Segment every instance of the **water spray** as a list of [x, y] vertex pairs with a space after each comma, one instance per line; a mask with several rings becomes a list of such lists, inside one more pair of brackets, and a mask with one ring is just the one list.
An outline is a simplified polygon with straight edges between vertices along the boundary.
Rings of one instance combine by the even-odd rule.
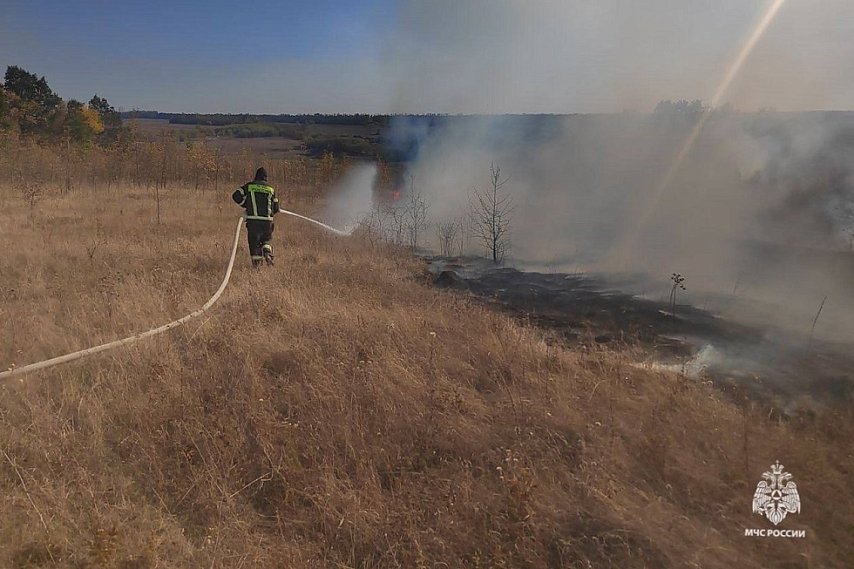
[[279, 213], [290, 215], [314, 224], [328, 231], [340, 236], [350, 236], [355, 226], [350, 227], [349, 229], [341, 230], [337, 229], [319, 221], [288, 210], [280, 209]]

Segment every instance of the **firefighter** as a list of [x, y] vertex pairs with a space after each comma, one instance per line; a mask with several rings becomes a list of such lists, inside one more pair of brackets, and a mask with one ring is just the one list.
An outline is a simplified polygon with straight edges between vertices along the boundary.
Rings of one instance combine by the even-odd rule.
[[264, 261], [268, 265], [273, 265], [273, 254], [271, 241], [274, 228], [273, 217], [279, 210], [279, 203], [274, 190], [267, 182], [267, 172], [262, 166], [256, 172], [254, 180], [243, 185], [232, 194], [232, 199], [246, 210], [245, 215], [250, 255], [254, 267], [260, 267]]

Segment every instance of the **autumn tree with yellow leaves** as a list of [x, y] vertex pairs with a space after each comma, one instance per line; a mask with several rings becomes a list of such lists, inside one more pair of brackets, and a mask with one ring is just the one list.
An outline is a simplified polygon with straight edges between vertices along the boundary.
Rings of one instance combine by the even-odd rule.
[[66, 141], [81, 144], [99, 143], [110, 144], [118, 138], [123, 130], [121, 117], [105, 98], [94, 95], [87, 105], [73, 99], [64, 102], [50, 87], [45, 79], [16, 66], [8, 66], [3, 82], [0, 86], [0, 129], [11, 130], [46, 141]]
[[104, 125], [98, 112], [88, 106], [74, 100], [69, 100], [66, 106], [66, 113], [65, 128], [72, 141], [79, 143], [85, 143], [92, 142], [95, 136], [99, 135], [104, 132]]

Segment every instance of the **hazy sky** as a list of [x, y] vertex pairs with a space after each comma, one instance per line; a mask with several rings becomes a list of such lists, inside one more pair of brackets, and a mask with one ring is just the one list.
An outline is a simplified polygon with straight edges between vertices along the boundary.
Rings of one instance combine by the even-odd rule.
[[[0, 0], [0, 65], [16, 64], [47, 78], [61, 97], [87, 100], [96, 91], [117, 106], [167, 111], [236, 112], [577, 112], [648, 110], [660, 99], [711, 98], [730, 61], [766, 7], [769, 0], [347, 0], [225, 2], [218, 0], [151, 1], [93, 0], [86, 2]], [[782, 109], [854, 109], [854, 0], [788, 0], [725, 99], [744, 109], [772, 107]]]

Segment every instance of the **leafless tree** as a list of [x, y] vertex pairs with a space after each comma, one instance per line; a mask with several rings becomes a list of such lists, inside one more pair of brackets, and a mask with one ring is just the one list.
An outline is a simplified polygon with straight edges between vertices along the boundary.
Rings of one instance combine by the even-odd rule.
[[406, 222], [406, 213], [404, 207], [390, 206], [386, 210], [386, 215], [391, 220], [386, 233], [387, 237], [386, 239], [387, 243], [391, 243], [397, 245], [403, 245], [404, 233]]
[[422, 231], [426, 229], [427, 225], [427, 214], [429, 207], [421, 194], [415, 189], [414, 176], [410, 175], [410, 187], [406, 202], [405, 211], [406, 222], [409, 244], [414, 250], [418, 245], [419, 237]]
[[359, 224], [370, 243], [372, 247], [376, 246], [380, 240], [386, 240], [386, 213], [380, 205], [376, 204], [369, 213], [362, 217]]
[[108, 242], [104, 236], [101, 224], [97, 221], [95, 237], [92, 239], [91, 244], [86, 246], [86, 252], [90, 263], [93, 263], [97, 251]]
[[437, 225], [437, 236], [439, 241], [440, 251], [440, 255], [445, 256], [452, 256], [456, 250], [461, 249], [461, 244], [458, 248], [458, 239], [461, 239], [462, 233], [462, 225], [459, 219], [455, 218], [442, 222]]
[[684, 284], [685, 278], [679, 273], [672, 273], [670, 278], [672, 285], [669, 300], [671, 311], [671, 316], [675, 319], [677, 305], [676, 303], [678, 290], [687, 290]]
[[473, 189], [470, 199], [469, 212], [472, 236], [484, 246], [495, 263], [500, 263], [505, 259], [510, 247], [509, 227], [513, 210], [513, 203], [510, 195], [506, 192], [505, 187], [509, 178], [502, 179], [500, 167], [493, 164], [491, 168], [490, 186], [485, 190]]

